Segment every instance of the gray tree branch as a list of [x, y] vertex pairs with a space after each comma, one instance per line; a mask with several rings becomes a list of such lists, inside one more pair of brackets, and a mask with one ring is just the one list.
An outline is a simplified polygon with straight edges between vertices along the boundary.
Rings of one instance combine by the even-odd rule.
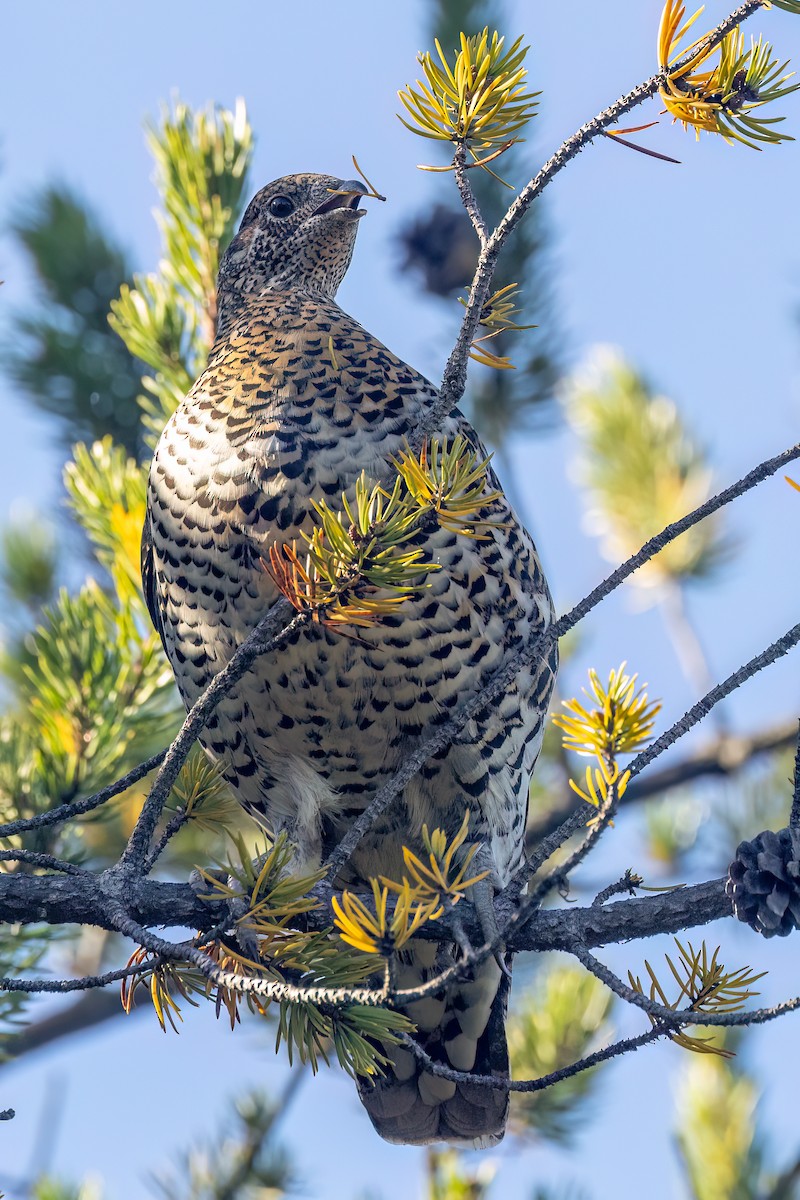
[[767, 1023], [800, 1008], [800, 996], [774, 1005], [746, 1011], [710, 1012], [670, 1008], [649, 998], [627, 985], [584, 946], [577, 943], [569, 950], [595, 977], [599, 979], [617, 995], [631, 1004], [641, 1009], [656, 1019], [674, 1027], [685, 1025], [720, 1026], [736, 1027]]
[[534, 1079], [522, 1080], [512, 1080], [505, 1076], [481, 1075], [456, 1070], [432, 1059], [416, 1041], [408, 1035], [403, 1036], [403, 1042], [406, 1047], [429, 1073], [455, 1082], [463, 1082], [502, 1091], [529, 1093], [543, 1090], [623, 1054], [633, 1052], [665, 1035], [665, 1028], [656, 1026], [634, 1037], [623, 1039], [596, 1051], [567, 1066]]
[[[600, 907], [573, 907], [535, 911], [509, 933], [507, 944], [511, 951], [568, 949], [576, 941], [591, 947], [674, 932], [732, 915], [730, 899], [726, 897], [722, 878], [672, 892], [623, 900]], [[103, 877], [0, 875], [0, 922], [9, 923], [79, 924], [115, 929], [113, 910], [120, 903], [117, 884], [108, 885]], [[131, 920], [145, 927], [190, 928], [209, 933], [227, 918], [223, 905], [201, 900], [191, 885], [142, 879], [135, 885], [127, 901]], [[122, 978], [124, 969], [76, 981], [43, 980], [27, 990], [46, 991], [87, 990]], [[460, 919], [471, 941], [478, 946], [482, 941], [481, 926], [467, 901], [460, 903]], [[332, 911], [326, 904], [297, 923], [308, 928], [326, 928], [332, 923]], [[518, 909], [513, 897], [501, 895], [495, 904], [498, 924], [505, 925]], [[437, 940], [450, 931], [447, 916], [420, 929], [415, 936]], [[0, 990], [14, 990], [12, 980], [0, 980]]]

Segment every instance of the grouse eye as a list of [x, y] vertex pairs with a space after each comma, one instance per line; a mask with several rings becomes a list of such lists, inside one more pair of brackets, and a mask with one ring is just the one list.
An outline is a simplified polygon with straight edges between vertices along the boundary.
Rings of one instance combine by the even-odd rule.
[[278, 218], [284, 218], [290, 215], [294, 210], [295, 206], [291, 199], [284, 195], [276, 195], [270, 199], [268, 206], [271, 215]]

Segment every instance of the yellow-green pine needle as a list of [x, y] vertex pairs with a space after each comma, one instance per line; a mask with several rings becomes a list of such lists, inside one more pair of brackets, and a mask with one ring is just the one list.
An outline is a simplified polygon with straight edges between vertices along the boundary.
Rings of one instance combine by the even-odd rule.
[[490, 40], [488, 26], [480, 35], [469, 37], [462, 33], [452, 68], [439, 42], [435, 41], [438, 63], [430, 52], [420, 53], [419, 60], [425, 78], [399, 92], [399, 97], [412, 123], [400, 116], [400, 120], [407, 128], [423, 137], [467, 146], [471, 150], [505, 149], [516, 140], [514, 136], [534, 114], [539, 93], [525, 92], [526, 68], [522, 65], [527, 51], [520, 38], [503, 54], [504, 39], [495, 31]]

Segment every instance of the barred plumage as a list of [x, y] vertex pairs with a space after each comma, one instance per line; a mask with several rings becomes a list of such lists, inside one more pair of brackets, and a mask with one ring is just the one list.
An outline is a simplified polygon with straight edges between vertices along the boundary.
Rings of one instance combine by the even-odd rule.
[[[402, 449], [437, 394], [431, 384], [386, 349], [335, 304], [334, 296], [351, 258], [359, 214], [351, 197], [362, 185], [325, 176], [299, 175], [276, 181], [254, 197], [220, 271], [218, 335], [206, 369], [165, 429], [152, 464], [143, 547], [143, 571], [148, 601], [187, 706], [194, 702], [279, 595], [263, 561], [271, 543], [290, 541], [312, 525], [311, 500], [325, 498], [335, 507], [363, 469], [375, 479], [387, 475], [387, 460]], [[402, 761], [407, 748], [475, 691], [506, 655], [552, 619], [551, 599], [531, 540], [502, 495], [480, 513], [496, 522], [479, 541], [434, 526], [423, 538], [425, 557], [441, 564], [421, 594], [354, 639], [317, 625], [302, 630], [278, 655], [263, 656], [221, 705], [201, 740], [244, 806], [273, 832], [287, 829], [300, 865], [318, 864]], [[556, 667], [555, 650], [533, 670], [523, 670], [493, 712], [466, 727], [457, 742], [429, 762], [354, 855], [344, 878], [359, 881], [376, 874], [402, 876], [402, 845], [418, 843], [423, 822], [456, 831], [468, 807], [472, 815], [470, 836], [488, 847], [495, 887], [503, 886], [521, 861], [528, 792]], [[503, 1135], [507, 1094], [421, 1075], [409, 1053], [397, 1051], [393, 1077], [360, 1093], [377, 1129], [393, 1142], [426, 1142], [445, 1137], [487, 1145]], [[502, 1025], [507, 986], [491, 959], [468, 984], [413, 1007], [421, 1042], [430, 1053], [464, 1070], [508, 1072]], [[418, 944], [401, 965], [401, 984], [427, 978], [454, 949]], [[461, 433], [480, 449], [475, 432], [456, 409], [438, 432], [449, 438]], [[499, 486], [490, 471], [487, 491]]]

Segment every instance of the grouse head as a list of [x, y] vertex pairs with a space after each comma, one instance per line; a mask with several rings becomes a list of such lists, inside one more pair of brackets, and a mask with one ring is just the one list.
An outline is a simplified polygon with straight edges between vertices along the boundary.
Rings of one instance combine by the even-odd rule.
[[278, 179], [259, 191], [248, 206], [238, 231], [222, 259], [219, 276], [219, 293], [234, 292], [259, 295], [269, 291], [295, 290], [333, 298], [350, 264], [359, 220], [366, 212], [357, 206], [366, 189], [361, 182], [314, 174], [297, 174]]

